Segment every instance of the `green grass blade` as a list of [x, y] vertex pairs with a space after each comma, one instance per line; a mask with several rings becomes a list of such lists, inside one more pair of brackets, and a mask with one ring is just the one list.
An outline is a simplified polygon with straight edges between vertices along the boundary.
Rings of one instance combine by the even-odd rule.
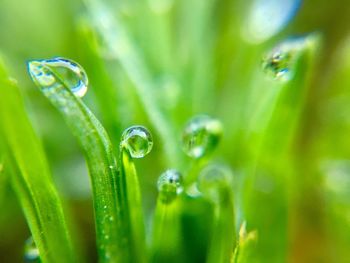
[[[113, 147], [105, 130], [93, 114], [82, 101], [73, 94], [69, 86], [62, 80], [48, 67], [44, 65], [44, 70], [51, 73], [55, 78], [54, 84], [47, 86], [42, 86], [38, 85], [41, 91], [58, 110], [63, 116], [67, 124], [79, 143], [84, 153], [89, 169], [92, 188], [95, 216], [97, 243], [100, 262], [108, 262], [112, 260], [115, 262], [129, 262], [131, 259], [129, 234], [126, 226], [127, 216], [122, 205], [124, 196], [119, 195], [124, 191], [123, 186], [118, 185], [117, 176], [118, 178], [117, 165]], [[32, 76], [34, 81], [36, 82], [35, 76]]]
[[138, 179], [135, 166], [130, 155], [125, 148], [120, 150], [119, 169], [120, 173], [118, 178], [123, 189], [126, 189], [126, 193], [123, 194], [122, 201], [123, 199], [125, 209], [130, 217], [129, 220], [129, 225], [132, 237], [132, 244], [134, 252], [133, 257], [134, 262], [146, 262], [147, 260], [146, 252], [144, 220], [142, 210], [141, 193]]
[[48, 166], [43, 149], [31, 126], [26, 114], [19, 92], [15, 84], [7, 78], [4, 68], [0, 65], [0, 126], [7, 149], [6, 169], [10, 169], [11, 181], [22, 207], [34, 239], [40, 252], [40, 257], [43, 262], [76, 262], [76, 256], [74, 252], [67, 228], [63, 212], [62, 205], [52, 181]]
[[231, 189], [225, 188], [226, 189], [221, 189], [223, 197], [222, 201], [214, 205], [214, 222], [212, 235], [211, 239], [211, 243], [208, 252], [207, 263], [221, 263], [230, 262], [232, 257], [233, 252], [236, 244], [235, 229], [235, 221], [233, 199]]
[[158, 197], [157, 203], [154, 216], [153, 227], [153, 232], [151, 250], [151, 262], [157, 263], [158, 262], [184, 262], [184, 255], [182, 251], [181, 234], [180, 216], [181, 210], [181, 200], [178, 198], [170, 203], [164, 203], [161, 199], [161, 197]]
[[[293, 185], [289, 184], [296, 178], [292, 178], [295, 167], [295, 158], [291, 155], [296, 137], [302, 111], [305, 105], [305, 100], [309, 85], [309, 80], [315, 58], [314, 53], [318, 46], [318, 41], [317, 36], [310, 36], [309, 42], [306, 48], [299, 53], [294, 67], [295, 73], [294, 77], [283, 87], [275, 103], [274, 109], [264, 130], [258, 152], [258, 157], [254, 166], [247, 177], [246, 186], [244, 194], [245, 198], [245, 209], [247, 222], [254, 228], [258, 229], [259, 239], [255, 252], [249, 260], [252, 261], [261, 258], [265, 258], [269, 261], [278, 261], [285, 260], [287, 256], [288, 243], [289, 211], [288, 206], [293, 189]], [[274, 247], [276, 251], [272, 252], [268, 248]]]

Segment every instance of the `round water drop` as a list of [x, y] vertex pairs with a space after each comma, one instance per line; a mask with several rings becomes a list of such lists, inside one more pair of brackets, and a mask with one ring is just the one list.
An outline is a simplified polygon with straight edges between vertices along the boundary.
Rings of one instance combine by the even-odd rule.
[[288, 39], [280, 43], [276, 46], [269, 52], [263, 57], [262, 66], [263, 69], [266, 74], [275, 80], [286, 81], [290, 80], [293, 76], [293, 71], [292, 69], [296, 59], [297, 55], [305, 46], [307, 42], [305, 38], [299, 37], [301, 38], [294, 38]]
[[59, 80], [63, 81], [72, 91], [77, 97], [82, 97], [86, 94], [88, 85], [88, 80], [87, 75], [82, 67], [77, 63], [69, 59], [58, 57], [54, 58], [41, 60], [35, 60], [28, 62], [28, 69], [31, 76], [34, 81], [40, 86], [46, 87], [54, 85]]
[[141, 126], [133, 126], [131, 127], [130, 127], [124, 131], [122, 137], [121, 146], [126, 148], [130, 154], [132, 158], [142, 158], [148, 154], [151, 150], [153, 146], [153, 141], [152, 137], [150, 133], [145, 127]]
[[32, 237], [30, 237], [25, 241], [24, 250], [24, 262], [40, 262], [40, 258], [39, 251]]
[[220, 121], [209, 116], [205, 115], [200, 115], [191, 119], [187, 124], [183, 132], [182, 139], [183, 149], [186, 154], [191, 157], [197, 159], [202, 157], [210, 153], [215, 149], [219, 142], [221, 138], [222, 134], [222, 125]]
[[175, 199], [177, 195], [179, 195], [183, 190], [183, 180], [182, 176], [179, 171], [178, 171], [174, 169], [171, 169], [166, 171], [159, 177], [157, 182], [157, 186], [162, 202], [167, 203], [169, 203]]
[[229, 167], [221, 164], [213, 164], [204, 168], [201, 172], [198, 178], [198, 188], [201, 193], [206, 197], [211, 200], [215, 202], [221, 201], [222, 197], [221, 192], [229, 187], [230, 187], [232, 178], [232, 172]]

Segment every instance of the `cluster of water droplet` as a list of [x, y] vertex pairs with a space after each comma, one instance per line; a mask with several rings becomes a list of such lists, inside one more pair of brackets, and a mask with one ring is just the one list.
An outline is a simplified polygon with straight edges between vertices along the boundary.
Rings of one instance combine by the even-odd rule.
[[178, 171], [174, 169], [172, 169], [165, 171], [158, 179], [157, 186], [159, 193], [161, 201], [165, 203], [169, 203], [173, 201], [178, 195], [182, 193], [183, 189], [183, 180], [182, 176], [179, 171]]
[[153, 146], [153, 141], [152, 137], [150, 133], [145, 127], [141, 126], [131, 126], [123, 132], [121, 142], [121, 147], [123, 147], [127, 149], [130, 154], [131, 158], [142, 158], [148, 154], [151, 150]]
[[59, 57], [55, 57], [57, 58], [38, 60], [33, 60], [28, 62], [28, 70], [33, 80], [37, 84], [42, 87], [49, 87], [61, 82], [66, 84], [77, 97], [82, 97], [86, 94], [88, 85], [88, 80], [87, 75], [82, 67], [77, 63], [72, 60]]
[[222, 130], [223, 130], [221, 122], [209, 116], [205, 115], [200, 115], [194, 117], [187, 123], [183, 132], [182, 139], [182, 144], [184, 152], [189, 156], [193, 158], [198, 159], [203, 157], [211, 153], [215, 149], [219, 142], [222, 136]]

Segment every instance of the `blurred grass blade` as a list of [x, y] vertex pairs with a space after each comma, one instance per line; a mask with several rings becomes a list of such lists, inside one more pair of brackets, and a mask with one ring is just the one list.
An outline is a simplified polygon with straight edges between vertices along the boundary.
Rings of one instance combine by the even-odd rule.
[[223, 263], [230, 262], [231, 260], [235, 245], [236, 245], [235, 230], [235, 223], [234, 210], [233, 199], [232, 194], [230, 189], [219, 189], [222, 191], [223, 199], [218, 203], [214, 204], [214, 215], [213, 230], [209, 248], [208, 253], [207, 263]]
[[133, 257], [133, 262], [146, 262], [147, 260], [146, 252], [144, 220], [142, 210], [141, 193], [138, 179], [135, 166], [131, 157], [129, 153], [126, 149], [120, 149], [119, 169], [120, 173], [118, 179], [120, 181], [121, 189], [127, 190], [122, 195], [121, 199], [123, 200], [125, 209], [130, 217], [129, 221], [128, 221], [131, 233], [132, 239], [132, 244], [134, 252]]
[[114, 262], [130, 262], [132, 256], [130, 253], [130, 240], [125, 218], [127, 216], [122, 205], [123, 196], [119, 195], [124, 191], [123, 186], [118, 185], [117, 179], [118, 175], [114, 150], [107, 134], [103, 127], [90, 110], [86, 107], [84, 103], [72, 93], [71, 88], [52, 69], [39, 61], [29, 62], [29, 69], [42, 71], [43, 74], [48, 74], [54, 80], [50, 85], [40, 86], [40, 81], [35, 78], [39, 75], [30, 70], [31, 76], [42, 92], [59, 111], [63, 116], [66, 122], [79, 143], [84, 152], [89, 169], [93, 194], [98, 252], [100, 262], [108, 262], [113, 259]]
[[180, 219], [181, 207], [181, 200], [178, 198], [170, 203], [164, 203], [159, 195], [157, 203], [154, 216], [153, 227], [153, 232], [151, 248], [151, 262], [155, 263], [160, 262], [184, 262], [184, 253], [182, 252], [181, 231]]
[[[261, 258], [269, 258], [274, 261], [280, 261], [286, 258], [288, 246], [288, 208], [290, 195], [293, 188], [289, 183], [293, 180], [291, 176], [295, 167], [294, 159], [291, 153], [297, 132], [301, 114], [304, 107], [306, 95], [308, 91], [310, 77], [313, 70], [315, 58], [315, 52], [318, 47], [318, 36], [310, 35], [307, 40], [307, 46], [299, 53], [294, 67], [295, 73], [293, 78], [287, 82], [280, 92], [277, 99], [272, 113], [266, 126], [263, 131], [260, 144], [258, 151], [257, 160], [254, 161], [246, 181], [246, 186], [244, 194], [246, 219], [250, 225], [258, 230], [259, 238], [255, 252], [249, 260], [253, 260]], [[268, 250], [272, 247], [276, 248], [274, 252]]]
[[73, 249], [72, 244], [67, 228], [63, 212], [62, 205], [52, 181], [47, 162], [41, 145], [33, 130], [27, 117], [25, 111], [19, 92], [13, 81], [9, 80], [2, 65], [0, 65], [0, 129], [2, 129], [3, 139], [7, 150], [6, 169], [12, 169], [7, 172], [11, 175], [11, 181], [23, 209], [32, 234], [40, 252], [41, 262], [76, 262], [76, 253]]
[[166, 154], [165, 155], [169, 164], [176, 164], [180, 163], [179, 148], [177, 142], [177, 138], [173, 124], [164, 107], [161, 107], [162, 101], [158, 100], [155, 93], [154, 82], [151, 75], [147, 69], [147, 67], [137, 49], [129, 37], [128, 33], [116, 16], [112, 16], [111, 12], [99, 2], [94, 0], [86, 0], [86, 5], [94, 27], [105, 43], [110, 52], [115, 55], [128, 76], [134, 84], [140, 100], [143, 104], [144, 109], [148, 115], [151, 122], [161, 137]]

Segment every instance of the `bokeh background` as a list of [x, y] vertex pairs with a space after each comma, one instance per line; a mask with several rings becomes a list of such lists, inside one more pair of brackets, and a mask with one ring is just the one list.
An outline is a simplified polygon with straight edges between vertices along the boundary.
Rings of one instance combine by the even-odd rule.
[[[154, 150], [147, 157], [136, 161], [142, 189], [144, 210], [149, 227], [156, 198], [156, 179], [167, 168], [177, 168], [185, 172], [192, 161], [182, 153], [171, 157], [166, 149], [166, 140], [160, 137], [136, 89], [134, 76], [145, 71], [151, 78], [154, 99], [168, 114], [175, 137], [168, 140], [178, 142], [177, 152], [181, 152], [181, 131], [188, 119], [197, 114], [207, 113], [222, 121], [224, 128], [223, 140], [211, 159], [227, 163], [234, 172], [237, 219], [237, 227], [245, 219], [249, 230], [258, 230], [258, 242], [253, 259], [258, 262], [350, 262], [350, 118], [350, 6], [347, 0], [264, 1], [252, 0], [146, 0], [94, 1], [0, 0], [0, 53], [12, 77], [16, 79], [23, 95], [29, 117], [44, 146], [54, 179], [86, 253], [90, 262], [96, 262], [93, 214], [88, 174], [81, 151], [60, 115], [33, 84], [27, 72], [26, 64], [28, 60], [60, 56], [73, 59], [84, 67], [89, 77], [90, 85], [88, 93], [84, 100], [105, 126], [113, 142], [118, 145], [122, 131], [131, 125], [141, 124], [150, 128], [154, 137]], [[279, 129], [271, 128], [266, 135], [272, 145], [259, 149], [259, 132], [251, 129], [262, 117], [255, 113], [260, 104], [259, 98], [282, 85], [264, 75], [261, 65], [263, 55], [281, 41], [291, 36], [304, 36], [311, 33], [317, 34], [319, 41], [312, 61], [304, 68], [306, 80], [289, 86], [296, 89], [301, 85], [304, 90], [302, 103], [294, 103], [291, 92], [291, 113], [283, 118]], [[31, 235], [19, 204], [9, 182], [0, 177], [0, 262], [22, 262], [24, 241]], [[287, 135], [288, 150], [274, 151], [279, 138]], [[130, 43], [139, 60], [127, 58]], [[274, 30], [268, 27], [259, 30], [255, 28], [264, 23], [280, 26]], [[126, 32], [130, 42], [123, 42], [120, 32]], [[262, 17], [252, 15], [254, 9], [261, 8]], [[255, 163], [257, 147], [263, 157]], [[288, 125], [295, 120], [291, 134]]]

